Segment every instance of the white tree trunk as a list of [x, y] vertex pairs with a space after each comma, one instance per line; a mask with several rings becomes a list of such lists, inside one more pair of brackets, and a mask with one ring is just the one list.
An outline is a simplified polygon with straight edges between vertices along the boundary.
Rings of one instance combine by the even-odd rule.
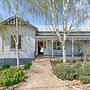
[[63, 63], [66, 63], [66, 49], [65, 44], [62, 44], [62, 49], [63, 59]]
[[16, 55], [17, 63], [17, 67], [19, 67], [19, 54], [18, 47], [18, 43], [16, 43]]
[[18, 39], [19, 34], [18, 27], [18, 21], [16, 16], [16, 53], [17, 63], [17, 67], [19, 67], [19, 52], [18, 47], [18, 43], [19, 39], [18, 41], [19, 37]]
[[16, 53], [17, 63], [17, 67], [19, 67], [19, 52], [18, 47], [19, 37], [17, 36], [19, 36], [18, 23], [17, 14], [18, 16], [18, 4], [19, 4], [18, 0], [16, 0]]

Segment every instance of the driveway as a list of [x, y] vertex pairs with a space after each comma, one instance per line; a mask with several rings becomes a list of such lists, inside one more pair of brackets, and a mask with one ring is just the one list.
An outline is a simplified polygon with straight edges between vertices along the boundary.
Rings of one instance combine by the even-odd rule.
[[29, 78], [18, 87], [14, 90], [74, 90], [70, 88], [63, 84], [62, 81], [61, 81], [54, 77], [52, 70], [52, 69], [51, 65], [50, 60], [46, 59], [48, 60], [39, 60], [41, 61], [38, 60], [34, 61], [31, 69], [29, 74]]

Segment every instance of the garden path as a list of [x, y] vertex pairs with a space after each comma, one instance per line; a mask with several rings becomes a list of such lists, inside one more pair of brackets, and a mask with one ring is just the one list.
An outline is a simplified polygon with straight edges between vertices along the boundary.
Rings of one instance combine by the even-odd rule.
[[35, 61], [33, 61], [33, 64], [31, 70], [29, 71], [30, 73], [29, 74], [29, 78], [27, 78], [27, 80], [25, 82], [21, 83], [22, 84], [15, 89], [16, 90], [75, 90], [71, 88], [66, 86], [66, 85], [62, 83], [62, 79], [61, 81], [59, 80], [53, 75], [52, 68], [50, 61], [50, 59], [48, 58], [44, 59], [40, 58], [42, 59], [38, 58], [40, 59], [35, 59]]

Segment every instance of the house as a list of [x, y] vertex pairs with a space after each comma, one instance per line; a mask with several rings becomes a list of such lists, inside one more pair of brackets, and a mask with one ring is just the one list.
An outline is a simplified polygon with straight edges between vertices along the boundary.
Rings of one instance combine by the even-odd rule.
[[[40, 55], [49, 55], [53, 57], [54, 56], [58, 56], [56, 55], [62, 56], [62, 48], [60, 42], [59, 42], [57, 37], [54, 31], [38, 31], [38, 29], [34, 26], [30, 24], [24, 20], [17, 16], [13, 16], [8, 19], [4, 21], [0, 24], [0, 31], [1, 31], [5, 32], [3, 37], [2, 33], [0, 33], [0, 65], [6, 64], [7, 63], [12, 65], [16, 65], [16, 58], [15, 47], [15, 43], [12, 43], [12, 41], [14, 42], [12, 35], [16, 35], [15, 28], [16, 17], [18, 19], [19, 31], [19, 52], [20, 64], [24, 64], [25, 63], [29, 60], [31, 59], [29, 58], [35, 58], [35, 56]], [[66, 55], [68, 56], [72, 56], [72, 57], [81, 55], [81, 53], [85, 54], [84, 53], [89, 46], [90, 44], [90, 32], [88, 31], [73, 31], [75, 32], [71, 32], [66, 43]], [[62, 36], [62, 32], [60, 32], [61, 34]], [[2, 47], [4, 47], [4, 51], [3, 49]]]
[[[25, 21], [17, 16], [13, 16], [8, 19], [2, 22], [1, 21], [0, 27], [1, 31], [2, 31], [6, 34], [4, 34], [4, 39], [3, 41], [3, 36], [1, 32], [0, 34], [0, 65], [6, 64], [7, 63], [12, 65], [16, 65], [16, 56], [15, 49], [15, 45], [12, 35], [14, 36], [14, 35], [16, 36], [15, 26], [16, 20], [17, 17], [19, 28], [18, 27], [19, 31], [19, 44], [18, 42], [19, 46], [19, 52], [20, 64], [22, 64], [26, 62], [26, 60], [29, 60], [29, 58], [34, 58], [35, 54], [34, 56], [35, 50], [35, 37], [37, 30], [37, 28]], [[4, 51], [2, 50], [3, 48], [2, 48], [4, 45]]]

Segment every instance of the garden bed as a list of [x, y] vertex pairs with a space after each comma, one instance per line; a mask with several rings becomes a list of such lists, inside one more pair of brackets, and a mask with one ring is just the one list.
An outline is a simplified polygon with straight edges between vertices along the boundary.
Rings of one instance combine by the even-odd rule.
[[57, 78], [61, 79], [66, 82], [67, 81], [70, 85], [78, 87], [83, 87], [90, 86], [90, 61], [74, 63], [73, 64], [67, 63], [65, 64], [60, 61], [56, 61], [58, 62], [51, 62], [52, 66], [53, 73], [55, 74]]
[[30, 62], [26, 63], [23, 67], [12, 67], [9, 65], [3, 65], [0, 70], [0, 90], [7, 88], [10, 90], [13, 88], [17, 87], [21, 82], [25, 81], [25, 78], [29, 77], [27, 76], [30, 68], [31, 68], [32, 64], [32, 62]]

